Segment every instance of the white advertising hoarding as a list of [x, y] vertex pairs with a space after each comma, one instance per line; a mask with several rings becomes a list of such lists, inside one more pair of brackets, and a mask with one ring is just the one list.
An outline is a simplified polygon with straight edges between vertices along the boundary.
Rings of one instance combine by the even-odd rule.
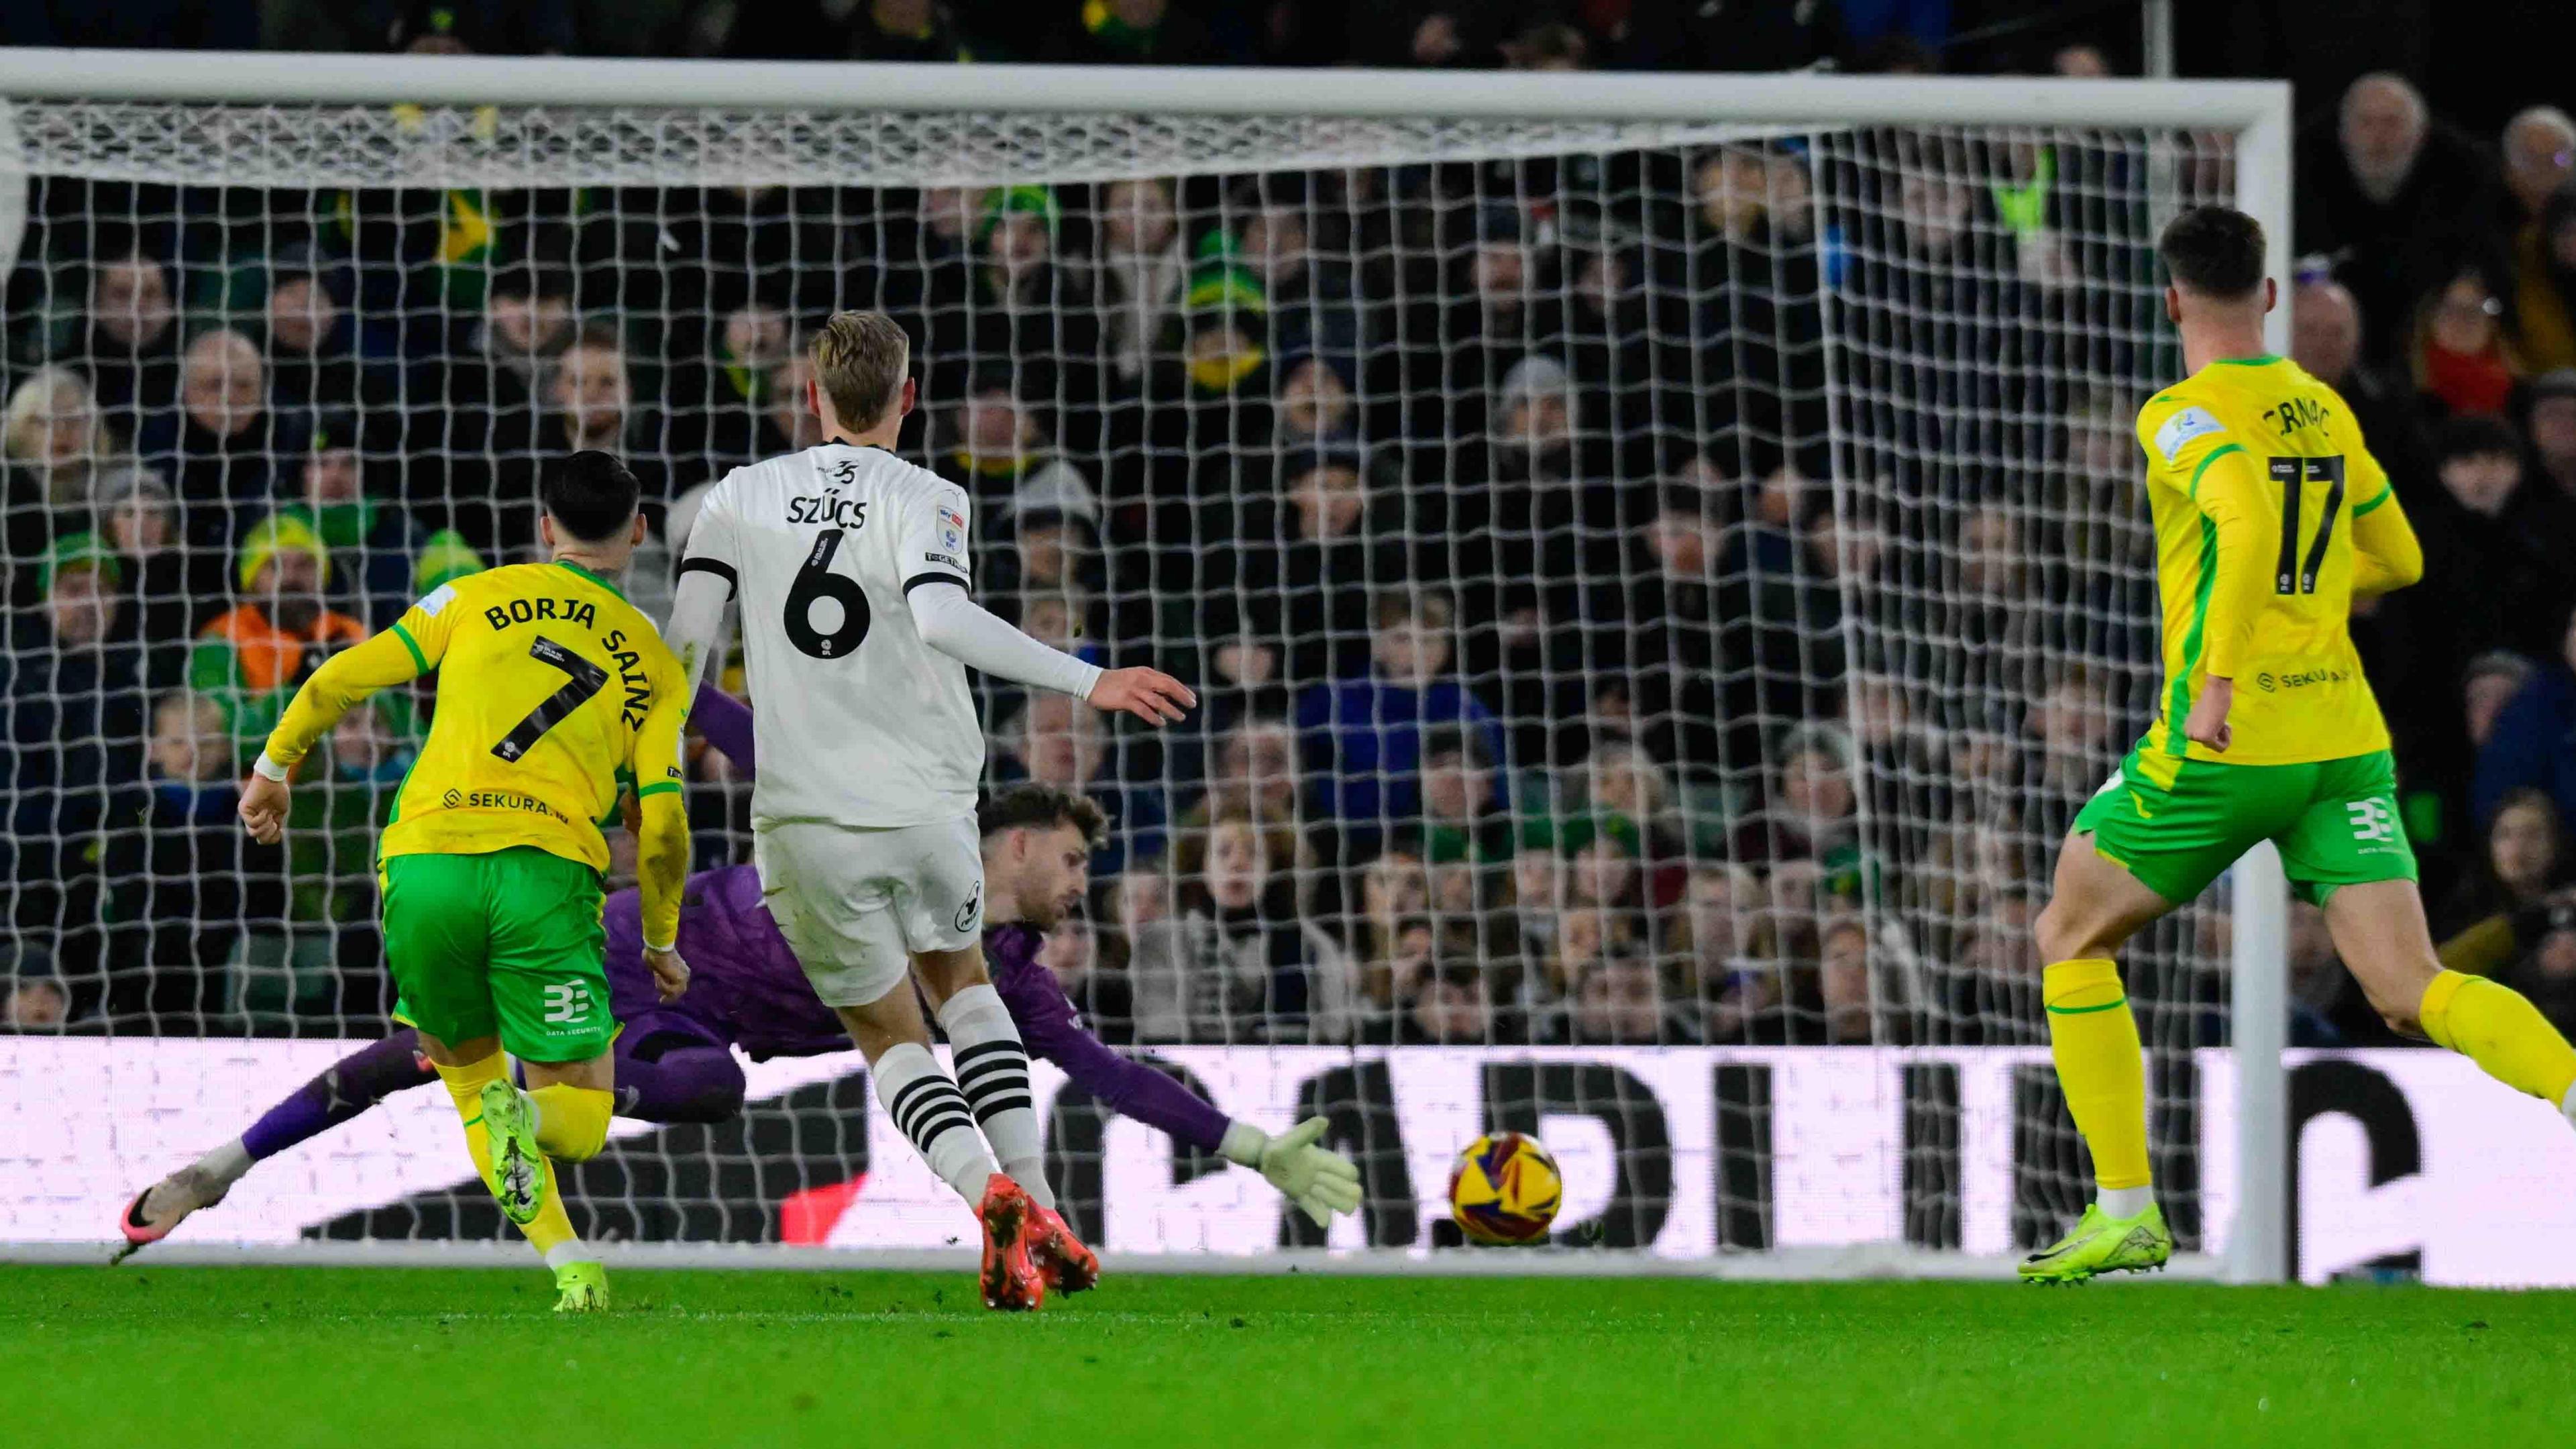
[[[2072, 1191], [2053, 1099], [2029, 1089], [2048, 1071], [2042, 1049], [1346, 1049], [1180, 1047], [1154, 1051], [1231, 1114], [1274, 1129], [1321, 1109], [1368, 1172], [1372, 1211], [1334, 1222], [1329, 1245], [1428, 1250], [1439, 1231], [1453, 1154], [1490, 1123], [1534, 1129], [1558, 1155], [1568, 1182], [1559, 1226], [1675, 1259], [1741, 1250], [1901, 1242], [1995, 1256], [2016, 1251], [2015, 1216], [2046, 1218]], [[2430, 1282], [2576, 1285], [2576, 1137], [2548, 1106], [2515, 1095], [2447, 1052], [2294, 1053], [2290, 1061], [2299, 1275], [2313, 1282], [2366, 1263], [2418, 1268]], [[752, 1104], [742, 1124], [711, 1128], [619, 1123], [610, 1153], [581, 1170], [574, 1194], [628, 1237], [725, 1238], [855, 1247], [947, 1247], [961, 1240], [969, 1221], [876, 1106], [852, 1055], [748, 1064]], [[104, 1241], [134, 1190], [240, 1131], [268, 1104], [351, 1049], [342, 1042], [0, 1038], [0, 1244]], [[442, 1092], [416, 1089], [255, 1169], [220, 1207], [188, 1222], [173, 1241], [287, 1243], [306, 1237], [489, 1235], [488, 1203], [467, 1192], [454, 1115]], [[1035, 1083], [1076, 1213], [1110, 1251], [1258, 1253], [1282, 1242], [1281, 1201], [1256, 1175], [1182, 1153], [1141, 1123], [1102, 1118], [1042, 1062]], [[2203, 1251], [2222, 1250], [2233, 1198], [2231, 1058], [2211, 1050], [2193, 1058]]]

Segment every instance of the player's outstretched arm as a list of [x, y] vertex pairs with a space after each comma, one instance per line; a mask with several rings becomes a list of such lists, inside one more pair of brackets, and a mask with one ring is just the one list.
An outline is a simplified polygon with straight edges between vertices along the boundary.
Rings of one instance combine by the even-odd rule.
[[289, 799], [288, 774], [351, 708], [380, 690], [413, 680], [433, 666], [413, 633], [398, 625], [324, 661], [297, 691], [268, 740], [243, 791], [238, 812], [251, 836], [265, 845], [281, 838]]
[[1004, 997], [1031, 1055], [1053, 1062], [1106, 1109], [1164, 1132], [1178, 1142], [1255, 1169], [1321, 1226], [1334, 1213], [1356, 1212], [1361, 1199], [1357, 1169], [1346, 1156], [1318, 1145], [1326, 1123], [1315, 1118], [1276, 1138], [1249, 1123], [1229, 1120], [1223, 1112], [1163, 1072], [1113, 1051], [1083, 1028], [1060, 992], [1048, 985], [1043, 992], [1014, 990]]
[[1051, 689], [1084, 700], [1105, 711], [1126, 712], [1156, 726], [1178, 721], [1196, 701], [1194, 694], [1177, 680], [1152, 669], [1134, 668], [1107, 671], [1033, 639], [972, 601], [961, 580], [937, 578], [917, 580], [907, 592], [907, 603], [923, 642], [982, 673], [1028, 686]]

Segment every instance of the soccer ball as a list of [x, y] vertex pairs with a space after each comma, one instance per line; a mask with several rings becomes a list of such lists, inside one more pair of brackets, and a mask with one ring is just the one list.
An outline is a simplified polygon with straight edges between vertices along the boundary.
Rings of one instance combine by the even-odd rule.
[[1461, 1155], [1452, 1173], [1450, 1192], [1454, 1218], [1467, 1240], [1488, 1244], [1530, 1243], [1544, 1237], [1561, 1203], [1562, 1183], [1557, 1161], [1537, 1139], [1516, 1131], [1478, 1137]]

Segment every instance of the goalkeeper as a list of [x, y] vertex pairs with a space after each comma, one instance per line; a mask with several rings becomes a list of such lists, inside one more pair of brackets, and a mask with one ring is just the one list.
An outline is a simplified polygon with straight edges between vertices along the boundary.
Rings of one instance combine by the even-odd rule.
[[2391, 1027], [2469, 1056], [2491, 1075], [2576, 1117], [2576, 1052], [2524, 997], [2493, 981], [2444, 969], [2428, 933], [2413, 854], [2399, 821], [2387, 731], [2348, 632], [2351, 601], [2408, 585], [2421, 576], [2422, 552], [2343, 399], [2294, 363], [2264, 351], [2263, 318], [2275, 301], [2260, 225], [2242, 212], [2205, 205], [2184, 211], [2162, 233], [2167, 312], [2179, 327], [2189, 377], [2148, 400], [2138, 419], [2157, 543], [2166, 693], [2158, 718], [2076, 820], [2058, 859], [2052, 899], [2037, 923], [2053, 1058], [2069, 1107], [2092, 1155], [2099, 1194], [2069, 1235], [2021, 1264], [2025, 1279], [2056, 1283], [2163, 1265], [2172, 1241], [2151, 1189], [2140, 1042], [2113, 956], [2136, 931], [2188, 901], [2258, 841], [2275, 841], [2294, 889], [2323, 906], [2339, 955]]
[[[1277, 1137], [1226, 1115], [1160, 1071], [1114, 1052], [1085, 1030], [1053, 976], [1035, 958], [1040, 940], [1085, 893], [1089, 852], [1103, 822], [1096, 804], [1051, 787], [1021, 784], [992, 796], [979, 810], [987, 886], [985, 945], [994, 982], [1031, 1052], [1053, 1062], [1104, 1105], [1169, 1134], [1174, 1140], [1258, 1170], [1319, 1224], [1359, 1206], [1358, 1176], [1349, 1159], [1316, 1144], [1326, 1124], [1316, 1117]], [[718, 1121], [741, 1109], [745, 1082], [732, 1046], [760, 1059], [847, 1051], [853, 1047], [834, 1013], [820, 1002], [762, 904], [757, 871], [741, 865], [699, 873], [688, 880], [678, 951], [692, 966], [691, 986], [674, 1004], [661, 1004], [643, 959], [638, 892], [624, 891], [607, 901], [607, 968], [615, 1016], [625, 1028], [614, 1049], [617, 1112], [652, 1122]], [[388, 1095], [436, 1080], [406, 1029], [345, 1057], [266, 1111], [244, 1134], [158, 1182], [130, 1202], [121, 1224], [130, 1251], [163, 1238], [194, 1210], [214, 1205], [257, 1162], [354, 1118]], [[750, 711], [711, 688], [700, 691], [693, 720], [711, 742], [739, 762], [751, 759]]]

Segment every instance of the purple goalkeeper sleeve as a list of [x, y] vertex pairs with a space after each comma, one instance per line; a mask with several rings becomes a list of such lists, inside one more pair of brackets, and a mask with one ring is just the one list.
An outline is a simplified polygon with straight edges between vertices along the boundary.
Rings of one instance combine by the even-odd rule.
[[753, 716], [749, 707], [710, 684], [701, 686], [694, 700], [690, 720], [712, 747], [722, 753], [748, 778], [755, 770]]
[[417, 1033], [406, 1027], [335, 1062], [264, 1113], [241, 1137], [243, 1149], [252, 1161], [263, 1160], [356, 1117], [389, 1095], [437, 1080], [435, 1071], [418, 1055]]
[[1088, 1032], [1051, 972], [1034, 959], [1041, 937], [1025, 926], [1007, 925], [986, 932], [988, 971], [1031, 1055], [1052, 1061], [1107, 1109], [1169, 1134], [1177, 1141], [1212, 1153], [1218, 1149], [1230, 1124], [1225, 1114], [1162, 1072], [1113, 1051]]

